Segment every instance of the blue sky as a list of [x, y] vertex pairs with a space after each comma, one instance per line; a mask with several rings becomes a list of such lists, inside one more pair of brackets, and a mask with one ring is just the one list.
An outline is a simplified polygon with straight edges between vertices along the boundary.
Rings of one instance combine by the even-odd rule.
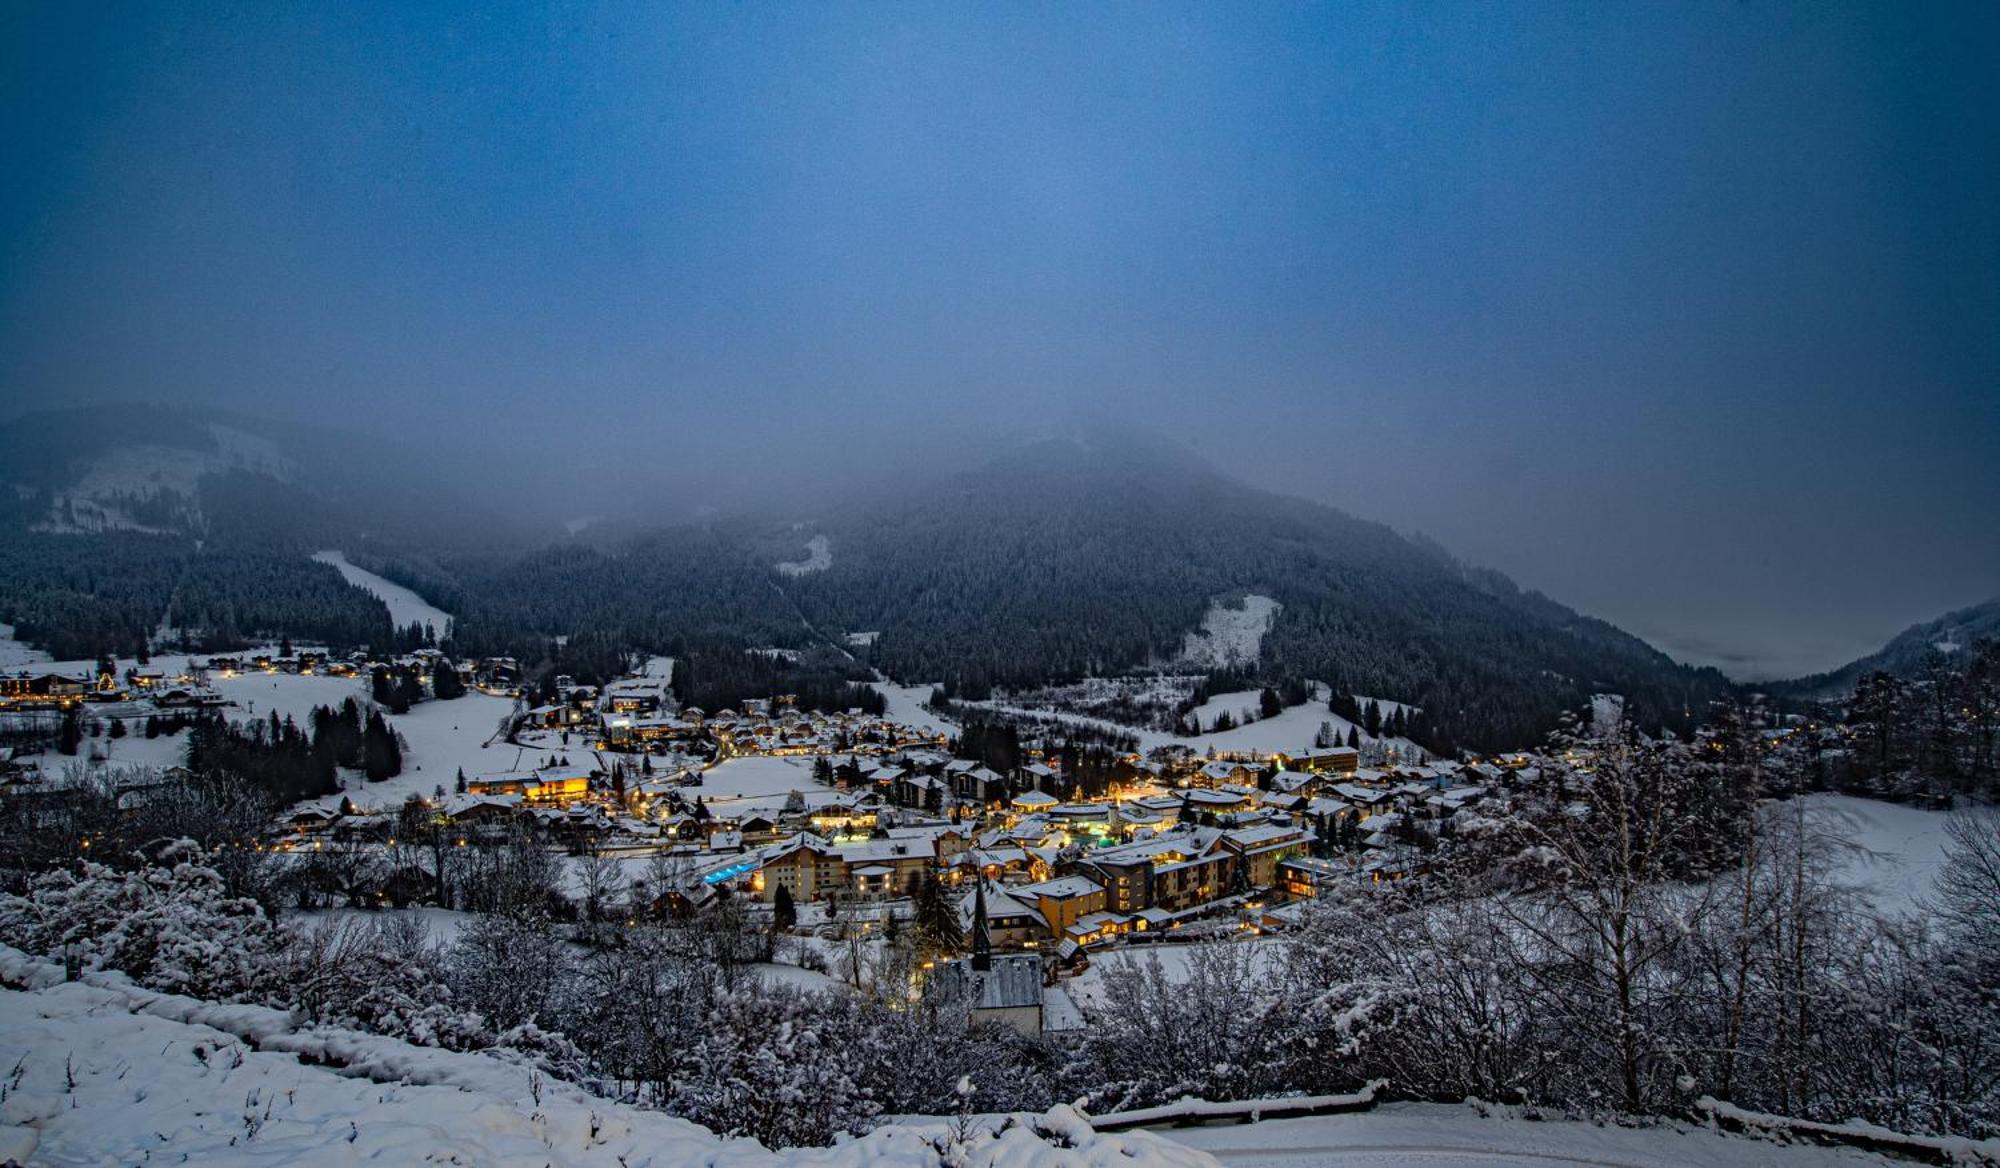
[[1250, 479], [1410, 529], [1692, 658], [1751, 673], [1824, 667], [1871, 648], [1902, 625], [2000, 592], [2000, 19], [1993, 4], [851, 5], [400, 4], [26, 5], [9, 9], [0, 63], [0, 392], [8, 406], [137, 398], [200, 401], [522, 451], [665, 452], [690, 467], [764, 450], [822, 465], [833, 448], [882, 457], [1083, 412], [1145, 421]]

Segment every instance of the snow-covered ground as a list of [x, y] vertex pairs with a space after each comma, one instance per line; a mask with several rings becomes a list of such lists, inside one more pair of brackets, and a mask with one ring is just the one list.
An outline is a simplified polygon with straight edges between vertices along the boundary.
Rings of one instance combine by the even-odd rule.
[[[1195, 945], [1158, 943], [1098, 953], [1084, 971], [1063, 983], [1070, 997], [1077, 1006], [1090, 1010], [1101, 1008], [1107, 1003], [1105, 986], [1107, 979], [1145, 970], [1149, 962], [1157, 960], [1165, 977], [1175, 984], [1187, 982], [1191, 975], [1191, 964], [1197, 949]], [[1267, 935], [1230, 942], [1233, 947], [1240, 947], [1256, 973], [1275, 973], [1270, 963], [1282, 958], [1282, 938]]]
[[779, 562], [773, 566], [781, 574], [792, 577], [801, 576], [831, 568], [833, 562], [830, 539], [823, 534], [813, 536], [806, 544], [807, 557], [799, 561]]
[[399, 630], [412, 625], [429, 626], [440, 641], [448, 637], [453, 619], [451, 615], [435, 607], [411, 590], [351, 564], [339, 550], [323, 550], [313, 554], [312, 559], [335, 567], [350, 584], [369, 592], [382, 600], [389, 610], [393, 625]]
[[1389, 1103], [1366, 1113], [1158, 1130], [1158, 1134], [1209, 1153], [1231, 1168], [1491, 1168], [1496, 1165], [1582, 1165], [1609, 1168], [1825, 1168], [1896, 1163], [1883, 1157], [1848, 1149], [1777, 1144], [1681, 1124], [1634, 1128], [1566, 1121], [1530, 1121], [1499, 1114], [1484, 1118], [1470, 1106]]
[[703, 772], [701, 786], [684, 792], [689, 796], [700, 795], [706, 804], [718, 812], [734, 817], [757, 811], [774, 812], [781, 810], [791, 792], [800, 792], [808, 807], [817, 807], [834, 799], [838, 794], [834, 789], [816, 783], [812, 777], [813, 758], [753, 756], [726, 760]]
[[213, 451], [142, 444], [127, 445], [107, 451], [84, 467], [77, 481], [55, 492], [49, 515], [39, 528], [59, 532], [98, 532], [112, 530], [155, 532], [170, 530], [141, 523], [122, 507], [126, 497], [152, 500], [164, 495], [178, 497], [182, 515], [190, 521], [199, 521], [199, 481], [203, 476], [241, 469], [290, 480], [297, 469], [270, 440], [212, 423], [208, 428], [216, 444]]
[[[1329, 690], [1323, 683], [1313, 683], [1311, 698], [1304, 704], [1288, 708], [1276, 716], [1223, 731], [1187, 737], [1132, 727], [1096, 718], [1035, 707], [1015, 706], [1004, 701], [966, 702], [969, 707], [1055, 720], [1099, 731], [1135, 737], [1142, 752], [1171, 745], [1224, 753], [1302, 753], [1314, 750], [1322, 725], [1329, 726], [1343, 744], [1353, 724], [1328, 709]], [[1239, 719], [1246, 711], [1254, 717], [1259, 708], [1259, 691], [1249, 690], [1216, 695], [1195, 711], [1204, 725], [1212, 725], [1216, 717], [1225, 711]], [[1380, 742], [1400, 750], [1404, 758], [1417, 757], [1421, 750], [1406, 739], [1380, 738]], [[1361, 698], [1364, 707], [1369, 700], [1379, 700], [1384, 716], [1399, 705], [1385, 700]], [[1378, 742], [1361, 730], [1362, 742]], [[916, 687], [913, 691], [928, 696], [928, 688]]]
[[959, 728], [956, 722], [938, 715], [927, 706], [933, 687], [929, 685], [900, 686], [879, 681], [871, 684], [874, 689], [883, 695], [885, 702], [885, 717], [890, 721], [935, 733], [957, 735]]
[[[807, 1168], [935, 1168], [944, 1123], [895, 1124], [833, 1148], [771, 1152], [750, 1139], [723, 1139], [687, 1121], [605, 1100], [497, 1058], [425, 1048], [349, 1031], [300, 1028], [286, 1012], [261, 1007], [216, 1004], [135, 989], [115, 974], [64, 984], [59, 969], [0, 946], [0, 979], [29, 989], [0, 989], [0, 1065], [8, 1076], [0, 1108], [0, 1162], [53, 1165], [183, 1163], [230, 1168], [365, 1164], [448, 1164], [534, 1168], [546, 1165], [612, 1168], [760, 1168], [788, 1163]], [[1044, 1119], [1077, 1146], [1059, 1150], [1023, 1129], [973, 1141], [963, 1162], [974, 1168], [1191, 1168], [1214, 1163], [1207, 1155], [1146, 1133], [1098, 1134], [1064, 1108]]]
[[308, 931], [329, 926], [373, 926], [398, 918], [420, 920], [433, 943], [449, 945], [455, 942], [466, 923], [477, 914], [432, 906], [414, 906], [409, 908], [372, 910], [349, 908], [322, 909], [290, 912], [280, 918], [283, 924], [294, 930]]
[[31, 647], [16, 639], [14, 626], [0, 623], [0, 671], [10, 672], [26, 668], [47, 665], [51, 659], [46, 652]]
[[[549, 752], [519, 749], [501, 737], [502, 722], [514, 708], [512, 700], [474, 691], [454, 700], [421, 702], [404, 715], [387, 715], [388, 724], [406, 741], [403, 773], [375, 784], [356, 778], [348, 781], [349, 796], [358, 806], [393, 809], [413, 794], [430, 797], [439, 786], [450, 792], [461, 767], [468, 778], [537, 764]], [[568, 753], [574, 762], [593, 753], [587, 744], [581, 742]]]
[[1269, 630], [1281, 606], [1273, 597], [1251, 594], [1236, 602], [1216, 602], [1205, 612], [1201, 628], [1186, 635], [1180, 658], [1185, 663], [1218, 667], [1253, 665], [1258, 661], [1263, 638]]
[[1887, 916], [1914, 917], [1933, 890], [1935, 878], [1943, 862], [1947, 813], [1837, 794], [1816, 794], [1805, 797], [1808, 812], [1830, 838], [1838, 841], [1839, 857], [1834, 878], [1867, 894], [1878, 911]]

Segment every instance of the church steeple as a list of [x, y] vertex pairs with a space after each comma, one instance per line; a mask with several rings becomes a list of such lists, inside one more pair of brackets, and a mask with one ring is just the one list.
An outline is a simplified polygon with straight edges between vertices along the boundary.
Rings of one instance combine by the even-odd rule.
[[982, 873], [976, 879], [972, 947], [973, 953], [972, 964], [973, 970], [990, 970], [992, 962], [992, 948], [984, 890], [985, 880]]

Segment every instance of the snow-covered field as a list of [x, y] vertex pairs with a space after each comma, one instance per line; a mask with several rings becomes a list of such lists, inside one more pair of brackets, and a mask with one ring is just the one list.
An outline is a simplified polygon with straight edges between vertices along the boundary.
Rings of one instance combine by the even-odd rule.
[[773, 566], [781, 574], [792, 577], [801, 576], [831, 568], [833, 562], [830, 539], [823, 534], [813, 536], [806, 544], [807, 557], [799, 561], [779, 562]]
[[1806, 808], [1826, 834], [1839, 843], [1835, 880], [1864, 892], [1884, 916], [1916, 916], [1924, 900], [1930, 897], [1944, 856], [1947, 813], [1836, 794], [1816, 794], [1805, 797]]
[[800, 792], [809, 808], [819, 806], [836, 798], [837, 792], [814, 781], [812, 777], [812, 758], [752, 756], [727, 760], [703, 772], [701, 786], [687, 791], [689, 795], [699, 794], [709, 807], [733, 817], [756, 811], [775, 812], [781, 809], [793, 791]]
[[1830, 1168], [1847, 1165], [1884, 1165], [1896, 1162], [1856, 1150], [1779, 1144], [1678, 1124], [1632, 1128], [1567, 1121], [1530, 1121], [1499, 1114], [1484, 1118], [1468, 1105], [1388, 1104], [1363, 1113], [1160, 1130], [1158, 1134], [1209, 1153], [1231, 1168], [1490, 1168], [1497, 1165], [1581, 1165], [1611, 1168]]
[[1217, 667], [1253, 664], [1258, 661], [1263, 638], [1269, 630], [1281, 605], [1273, 598], [1252, 594], [1241, 599], [1240, 603], [1213, 603], [1204, 616], [1201, 629], [1186, 634], [1180, 658], [1182, 662]]
[[321, 550], [311, 557], [316, 561], [334, 566], [350, 584], [369, 592], [382, 600], [389, 610], [393, 624], [398, 630], [413, 625], [428, 625], [440, 641], [450, 636], [452, 615], [435, 607], [411, 590], [351, 564], [339, 550]]
[[[532, 1168], [548, 1165], [612, 1168], [760, 1168], [785, 1163], [810, 1168], [934, 1168], [945, 1126], [937, 1122], [893, 1125], [834, 1148], [771, 1152], [752, 1140], [725, 1139], [686, 1121], [600, 1099], [500, 1059], [419, 1047], [350, 1031], [301, 1029], [286, 1012], [261, 1007], [216, 1004], [136, 989], [115, 974], [64, 984], [59, 969], [0, 946], [0, 980], [30, 989], [0, 989], [0, 1066], [8, 1076], [0, 1107], [0, 1163], [67, 1165], [182, 1163], [239, 1168], [365, 1164], [446, 1164]], [[1213, 1164], [1207, 1155], [1143, 1132], [1100, 1136], [1064, 1108], [1044, 1121], [1065, 1131], [1077, 1146], [1060, 1151], [1022, 1129], [971, 1142], [964, 1163], [989, 1168], [1173, 1168]]]
[[[388, 715], [388, 722], [407, 742], [402, 774], [375, 784], [356, 778], [349, 780], [350, 797], [359, 806], [392, 809], [413, 794], [429, 797], [439, 785], [451, 792], [457, 771], [462, 768], [468, 777], [532, 765], [544, 754], [510, 745], [500, 736], [501, 724], [514, 707], [510, 699], [473, 691], [453, 700], [421, 702], [404, 715]], [[592, 753], [587, 745], [580, 745], [569, 754], [574, 761]]]

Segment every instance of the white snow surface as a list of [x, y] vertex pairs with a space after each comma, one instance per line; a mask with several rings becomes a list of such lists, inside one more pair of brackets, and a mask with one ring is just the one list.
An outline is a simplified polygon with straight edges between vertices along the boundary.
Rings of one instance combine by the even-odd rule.
[[21, 669], [46, 665], [52, 660], [45, 651], [30, 647], [16, 639], [14, 626], [0, 623], [0, 671], [12, 672]]
[[[1060, 711], [1012, 705], [1003, 701], [963, 702], [966, 706], [1047, 719], [1136, 738], [1140, 752], [1171, 745], [1222, 753], [1304, 753], [1313, 750], [1322, 725], [1329, 725], [1343, 745], [1353, 724], [1328, 709], [1329, 690], [1324, 683], [1313, 683], [1308, 702], [1286, 709], [1273, 718], [1254, 721], [1231, 730], [1184, 737]], [[1204, 725], [1211, 725], [1217, 715], [1225, 711], [1238, 718], [1246, 711], [1254, 716], [1259, 708], [1259, 691], [1240, 691], [1216, 695], [1196, 710]], [[1406, 758], [1422, 754], [1416, 744], [1401, 738], [1370, 738], [1363, 729], [1360, 736], [1365, 743], [1379, 741], [1402, 752]], [[1384, 716], [1400, 704], [1378, 699]], [[889, 716], [898, 721], [894, 705]], [[920, 687], [914, 692], [929, 693]], [[1364, 707], [1370, 699], [1361, 698]]]
[[123, 446], [106, 452], [89, 463], [76, 482], [55, 492], [48, 518], [38, 529], [60, 533], [97, 532], [115, 530], [154, 532], [166, 530], [141, 523], [123, 508], [121, 496], [150, 500], [169, 494], [183, 499], [183, 514], [198, 520], [198, 484], [202, 477], [241, 469], [289, 481], [297, 469], [270, 440], [212, 423], [208, 428], [218, 448], [212, 452], [144, 444]]
[[349, 563], [343, 553], [337, 550], [323, 550], [313, 554], [312, 559], [335, 567], [350, 584], [373, 594], [387, 605], [394, 626], [399, 629], [414, 625], [430, 625], [439, 641], [449, 637], [453, 617], [425, 600], [414, 591]]
[[[347, 1030], [299, 1028], [287, 1013], [263, 1007], [219, 1004], [141, 990], [114, 973], [63, 984], [59, 968], [0, 946], [0, 981], [13, 988], [0, 989], [0, 1061], [19, 1072], [0, 1107], [0, 1160], [52, 1165], [169, 1162], [240, 1168], [329, 1165], [435, 1163], [530, 1168], [561, 1164], [583, 1168], [759, 1168], [786, 1163], [808, 1168], [934, 1168], [950, 1125], [938, 1120], [894, 1124], [835, 1147], [771, 1151], [748, 1139], [724, 1139], [690, 1122], [608, 1101], [497, 1058], [425, 1048]], [[1038, 1121], [1067, 1135], [1076, 1146], [1059, 1151], [1024, 1127], [974, 1137], [963, 1150], [968, 1168], [1194, 1168], [1215, 1163], [1205, 1154], [1143, 1132], [1100, 1135], [1069, 1108], [1058, 1107]]]
[[935, 713], [927, 705], [934, 687], [930, 685], [900, 686], [884, 681], [870, 683], [885, 699], [885, 718], [890, 721], [938, 734], [957, 735], [959, 728], [956, 722]]
[[1467, 1105], [1387, 1104], [1370, 1111], [1328, 1116], [1158, 1130], [1159, 1135], [1208, 1152], [1230, 1168], [1362, 1168], [1491, 1168], [1495, 1166], [1583, 1165], [1610, 1168], [1824, 1168], [1895, 1163], [1883, 1157], [1850, 1149], [1777, 1144], [1680, 1123], [1636, 1128], [1557, 1120], [1526, 1121], [1496, 1107], [1489, 1118]]
[[781, 810], [792, 792], [799, 791], [808, 807], [818, 807], [835, 799], [839, 792], [815, 782], [812, 777], [812, 757], [747, 756], [723, 761], [703, 772], [701, 786], [684, 790], [682, 794], [691, 799], [698, 794], [707, 806], [718, 813], [736, 817], [760, 811], [772, 814]]
[[1255, 663], [1259, 658], [1262, 639], [1269, 630], [1281, 605], [1273, 598], [1252, 593], [1237, 602], [1216, 601], [1205, 613], [1201, 628], [1186, 635], [1180, 657], [1182, 662], [1218, 667]]
[[822, 534], [813, 536], [805, 545], [808, 555], [804, 560], [780, 562], [774, 565], [775, 570], [786, 576], [797, 577], [831, 568], [833, 562], [830, 539]]
[[1861, 891], [1881, 914], [1888, 917], [1917, 917], [1933, 894], [1935, 878], [1944, 863], [1946, 812], [1844, 795], [1819, 793], [1803, 797], [1808, 811], [1824, 832], [1840, 844], [1834, 876], [1838, 882]]
[[[385, 714], [389, 725], [402, 736], [406, 744], [402, 774], [373, 784], [356, 774], [343, 776], [349, 797], [359, 807], [393, 810], [412, 794], [429, 798], [440, 785], [449, 793], [453, 789], [457, 771], [462, 768], [468, 778], [537, 764], [549, 753], [568, 756], [574, 763], [594, 754], [585, 738], [575, 738], [572, 748], [524, 749], [508, 744], [501, 735], [502, 724], [514, 707], [513, 700], [472, 690], [458, 699], [421, 702], [404, 715]], [[351, 680], [349, 695], [367, 701], [366, 688]]]

